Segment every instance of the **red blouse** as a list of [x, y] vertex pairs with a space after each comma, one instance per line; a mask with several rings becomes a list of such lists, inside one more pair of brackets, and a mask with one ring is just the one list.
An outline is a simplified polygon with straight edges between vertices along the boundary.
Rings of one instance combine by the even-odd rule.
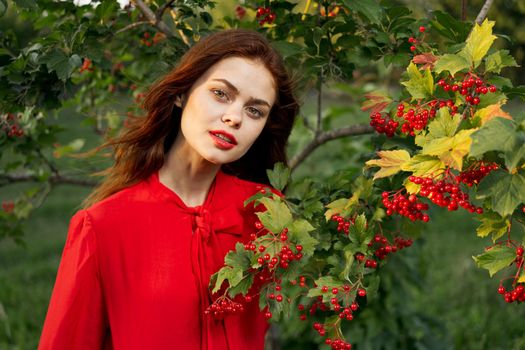
[[209, 279], [223, 264], [225, 254], [239, 241], [246, 242], [253, 231], [254, 209], [245, 208], [242, 202], [257, 191], [257, 184], [239, 179], [219, 171], [202, 206], [187, 207], [177, 194], [162, 184], [156, 172], [146, 180], [119, 192], [85, 210], [80, 210], [72, 217], [62, 257], [39, 345], [39, 350], [51, 350], [112, 349], [117, 350], [176, 349], [180, 350], [201, 349], [210, 350], [263, 349], [265, 335], [268, 325], [258, 307], [257, 298], [246, 306], [243, 313], [227, 317], [221, 322], [204, 315], [204, 311], [210, 303]]

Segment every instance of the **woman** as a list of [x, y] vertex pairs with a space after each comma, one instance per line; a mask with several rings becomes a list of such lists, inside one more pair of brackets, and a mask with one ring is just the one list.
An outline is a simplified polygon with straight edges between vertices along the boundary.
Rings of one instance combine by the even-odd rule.
[[73, 216], [40, 341], [39, 349], [255, 349], [263, 349], [267, 323], [258, 308], [257, 298], [245, 305], [243, 313], [217, 321], [204, 314], [212, 299], [209, 287], [210, 276], [221, 268], [225, 254], [239, 241], [249, 240], [255, 218], [253, 207], [244, 207], [243, 202], [268, 182], [265, 170], [280, 161], [286, 161], [284, 148], [298, 110], [291, 83], [280, 57], [260, 34], [245, 30], [227, 30], [205, 37], [184, 55], [177, 67], [152, 87], [145, 99], [146, 118], [135, 118], [122, 136], [101, 146], [115, 147], [115, 164], [105, 172], [107, 179], [86, 199], [84, 207]]

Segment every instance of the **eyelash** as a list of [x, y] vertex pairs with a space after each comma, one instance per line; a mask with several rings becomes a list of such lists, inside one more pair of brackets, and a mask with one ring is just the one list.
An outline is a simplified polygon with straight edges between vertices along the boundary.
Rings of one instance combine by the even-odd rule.
[[[212, 91], [215, 96], [222, 100], [226, 97], [228, 97], [227, 93], [222, 90], [218, 89], [213, 89]], [[257, 117], [258, 118], [263, 117], [263, 112], [253, 107], [248, 107], [249, 110], [250, 108], [250, 112], [249, 113]]]

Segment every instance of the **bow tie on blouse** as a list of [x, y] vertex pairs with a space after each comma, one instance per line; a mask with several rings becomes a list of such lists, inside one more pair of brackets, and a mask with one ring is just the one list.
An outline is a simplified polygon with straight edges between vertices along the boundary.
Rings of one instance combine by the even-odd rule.
[[192, 216], [192, 224], [193, 234], [191, 246], [192, 256], [197, 257], [197, 263], [193, 267], [194, 276], [195, 275], [200, 296], [201, 316], [203, 320], [202, 348], [207, 350], [207, 345], [210, 337], [214, 337], [212, 329], [220, 326], [217, 322], [207, 315], [203, 313], [218, 295], [212, 297], [209, 285], [211, 275], [217, 272], [224, 264], [224, 258], [227, 250], [223, 246], [227, 242], [221, 242], [221, 238], [223, 239], [232, 234], [240, 241], [243, 230], [244, 218], [235, 206], [231, 205], [230, 205], [211, 211], [201, 206], [192, 208], [188, 208]]

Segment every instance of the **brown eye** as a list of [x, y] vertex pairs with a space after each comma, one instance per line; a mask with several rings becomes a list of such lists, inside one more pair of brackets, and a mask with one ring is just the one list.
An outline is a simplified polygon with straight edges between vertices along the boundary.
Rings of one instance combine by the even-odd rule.
[[259, 110], [253, 107], [248, 107], [247, 109], [249, 113], [259, 118], [263, 116], [263, 113]]
[[227, 98], [227, 96], [225, 92], [219, 89], [216, 89], [212, 90], [213, 94], [219, 98], [219, 99], [223, 99]]

